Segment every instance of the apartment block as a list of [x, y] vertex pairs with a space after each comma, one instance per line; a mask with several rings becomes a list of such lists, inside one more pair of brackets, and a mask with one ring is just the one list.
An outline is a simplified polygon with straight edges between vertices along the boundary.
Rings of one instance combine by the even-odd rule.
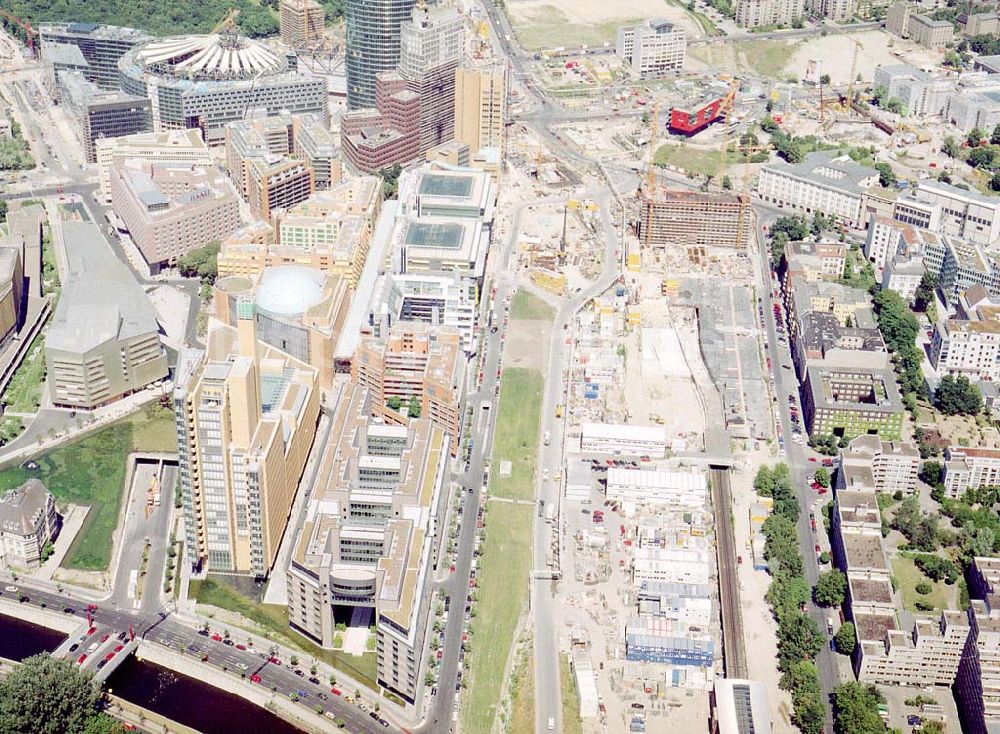
[[113, 169], [111, 185], [112, 203], [115, 212], [125, 225], [144, 258], [154, 269], [212, 241], [222, 240], [241, 226], [238, 198], [226, 177], [215, 168], [171, 164], [142, 164], [131, 161]]
[[805, 11], [805, 0], [737, 0], [735, 7], [735, 19], [738, 27], [751, 29], [764, 26], [791, 25], [798, 19], [803, 18]]
[[654, 18], [633, 26], [622, 26], [617, 30], [616, 53], [628, 68], [641, 79], [658, 78], [683, 68], [685, 64], [687, 42], [685, 29], [662, 18]]
[[846, 449], [840, 449], [840, 464], [835, 485], [838, 490], [844, 489], [870, 491], [891, 494], [898, 492], [908, 495], [916, 491], [918, 475], [921, 462], [919, 451], [911, 444], [900, 441], [885, 441], [877, 436], [863, 435], [852, 439]]
[[858, 0], [806, 0], [806, 8], [823, 17], [836, 23], [842, 23], [852, 20], [857, 11], [858, 5]]
[[261, 274], [252, 276], [235, 275], [217, 279], [214, 284], [214, 315], [220, 322], [237, 327], [241, 305], [248, 301], [253, 303], [257, 334], [260, 341], [315, 369], [320, 389], [331, 389], [337, 371], [333, 352], [342, 334], [352, 300], [349, 282], [341, 275], [297, 265], [283, 265], [265, 268]]
[[107, 91], [88, 81], [81, 72], [60, 72], [58, 77], [62, 92], [60, 98], [64, 106], [78, 123], [86, 160], [92, 163], [97, 161], [96, 141], [103, 138], [112, 138], [150, 131], [152, 127], [151, 108], [149, 98], [129, 96], [118, 91]]
[[834, 242], [815, 242], [800, 241], [789, 243], [786, 248], [784, 262], [781, 267], [785, 287], [790, 288], [794, 277], [798, 282], [837, 281], [844, 277], [847, 249], [845, 244]]
[[0, 568], [23, 570], [35, 568], [41, 565], [43, 550], [49, 543], [54, 542], [59, 532], [60, 524], [53, 496], [39, 479], [32, 478], [0, 496]]
[[505, 126], [507, 98], [507, 69], [501, 65], [485, 65], [468, 68], [458, 68], [455, 73], [454, 139], [467, 145], [471, 154], [475, 155], [484, 148], [493, 148], [500, 152], [501, 158], [505, 149]]
[[878, 171], [858, 164], [845, 155], [839, 156], [824, 152], [815, 152], [807, 155], [802, 163], [792, 164], [782, 162], [769, 164], [762, 167], [758, 181], [758, 192], [762, 199], [780, 208], [811, 215], [817, 211], [833, 216], [852, 227], [860, 227], [863, 222], [863, 198], [865, 190], [878, 183]]
[[974, 13], [961, 13], [958, 17], [958, 24], [960, 33], [965, 36], [970, 37], [981, 35], [994, 35], [1000, 33], [1000, 14], [995, 10], [991, 11]]
[[281, 41], [295, 48], [316, 46], [323, 44], [323, 34], [325, 22], [325, 11], [322, 5], [314, 0], [280, 0], [279, 11], [279, 24]]
[[450, 449], [452, 456], [456, 456], [459, 448], [466, 366], [458, 332], [452, 329], [432, 327], [420, 322], [397, 323], [386, 337], [367, 337], [362, 339], [351, 365], [351, 380], [369, 390], [373, 417], [381, 418], [388, 424], [406, 425], [410, 412], [410, 403], [415, 399], [421, 417], [428, 418], [450, 435]]
[[931, 49], [942, 49], [954, 39], [954, 27], [950, 21], [936, 20], [927, 15], [921, 14], [913, 14], [909, 20], [908, 30], [910, 40]]
[[847, 326], [853, 322], [858, 312], [868, 310], [871, 303], [869, 294], [861, 289], [826, 280], [816, 280], [810, 281], [792, 272], [787, 278], [785, 284], [786, 303], [789, 319], [793, 322], [802, 315], [812, 312], [834, 314], [842, 325]]
[[817, 364], [808, 366], [802, 390], [802, 400], [805, 423], [811, 436], [835, 435], [850, 438], [865, 434], [872, 434], [887, 440], [899, 440], [901, 431], [903, 408], [894, 375], [891, 369], [859, 366], [835, 368]]
[[935, 324], [929, 356], [931, 364], [939, 375], [964, 375], [974, 381], [979, 380], [1000, 381], [1000, 308], [992, 306], [981, 310], [975, 320], [942, 319]]
[[809, 311], [793, 320], [790, 332], [792, 355], [798, 377], [804, 378], [807, 366], [814, 364], [839, 365], [849, 366], [862, 359], [873, 366], [888, 367], [890, 363], [885, 343], [870, 311], [854, 312], [852, 327], [845, 326], [834, 313]]
[[438, 506], [447, 477], [449, 436], [427, 418], [414, 419], [404, 426], [375, 423], [366, 389], [349, 383], [338, 400], [329, 441], [321, 455], [314, 489], [306, 511], [306, 520], [296, 541], [288, 571], [289, 621], [291, 628], [323, 647], [332, 648], [337, 635], [334, 615], [356, 608], [372, 609], [375, 622], [377, 683], [413, 704], [422, 690], [432, 571], [438, 539]]
[[343, 276], [353, 290], [357, 287], [370, 247], [375, 222], [381, 210], [383, 195], [382, 178], [370, 176], [359, 176], [313, 195], [275, 216], [275, 238], [260, 237], [238, 238], [223, 242], [218, 259], [219, 276], [257, 275], [267, 267], [286, 264], [296, 264]]
[[239, 304], [236, 329], [211, 320], [205, 350], [185, 350], [181, 353], [175, 379], [174, 401], [179, 447], [182, 504], [185, 518], [186, 553], [196, 570], [243, 574], [259, 579], [266, 577], [273, 566], [289, 519], [292, 503], [316, 433], [320, 402], [316, 370], [257, 340], [254, 304], [248, 300]]
[[882, 275], [881, 285], [883, 290], [890, 290], [896, 292], [907, 304], [912, 304], [926, 271], [922, 257], [909, 257], [897, 256], [888, 264]]
[[918, 199], [930, 204], [937, 204], [941, 206], [941, 225], [945, 235], [964, 239], [975, 245], [988, 247], [1000, 240], [1000, 198], [987, 196], [976, 191], [963, 189], [946, 183], [931, 179], [918, 182], [914, 190], [915, 195]]
[[661, 189], [657, 187], [650, 193], [644, 186], [640, 203], [639, 238], [645, 248], [687, 247], [720, 247], [744, 249], [753, 223], [753, 213], [749, 201], [744, 196]]
[[75, 409], [94, 409], [140, 390], [168, 375], [167, 356], [161, 343], [156, 313], [146, 294], [129, 269], [116, 257], [95, 223], [67, 221], [62, 224], [68, 270], [64, 279], [61, 295], [46, 336], [44, 348], [49, 395], [53, 404]]
[[110, 201], [111, 193], [111, 170], [129, 160], [146, 164], [167, 163], [200, 166], [212, 166], [213, 162], [209, 149], [198, 130], [187, 129], [164, 132], [149, 132], [114, 138], [104, 138], [95, 140], [95, 151], [98, 167], [100, 190], [105, 201]]
[[315, 185], [313, 171], [310, 165], [304, 160], [254, 159], [248, 169], [248, 202], [252, 213], [265, 221], [271, 221], [276, 210], [287, 209], [305, 200], [313, 194]]
[[1000, 485], [1000, 450], [996, 449], [951, 446], [945, 450], [945, 460], [941, 478], [947, 497], [960, 498], [967, 490]]

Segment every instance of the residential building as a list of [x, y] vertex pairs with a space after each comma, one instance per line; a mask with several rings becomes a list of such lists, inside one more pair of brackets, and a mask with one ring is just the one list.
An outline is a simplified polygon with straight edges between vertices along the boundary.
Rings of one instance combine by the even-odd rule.
[[858, 0], [806, 0], [806, 8], [823, 17], [836, 23], [844, 23], [852, 20], [856, 13], [858, 4]]
[[154, 130], [199, 128], [208, 145], [224, 144], [226, 125], [244, 120], [248, 115], [316, 114], [325, 124], [329, 123], [327, 78], [298, 71], [295, 53], [280, 53], [258, 41], [228, 33], [193, 36], [159, 38], [132, 49], [119, 60], [121, 90], [133, 96], [149, 97], [152, 102]]
[[789, 26], [793, 25], [795, 21], [803, 17], [805, 12], [805, 0], [737, 0], [735, 7], [735, 21], [739, 27], [751, 29], [760, 27], [784, 25]]
[[925, 266], [922, 258], [897, 256], [889, 264], [883, 272], [881, 284], [883, 290], [890, 290], [895, 292], [909, 304], [913, 303], [918, 288], [926, 272]]
[[257, 339], [254, 303], [246, 299], [237, 306], [237, 328], [210, 321], [205, 351], [183, 350], [176, 372], [174, 398], [180, 459], [181, 491], [186, 533], [186, 557], [199, 570], [250, 575], [258, 579], [266, 577], [273, 567], [288, 522], [292, 503], [316, 433], [320, 401], [316, 370]]
[[79, 125], [86, 160], [92, 163], [97, 161], [96, 141], [103, 138], [111, 138], [146, 132], [152, 130], [152, 119], [149, 99], [144, 97], [133, 97], [117, 91], [113, 92], [102, 90], [95, 84], [88, 81], [81, 72], [60, 72], [58, 79], [63, 92], [60, 96], [62, 103]]
[[110, 403], [167, 376], [167, 356], [160, 339], [156, 313], [148, 297], [127, 266], [116, 257], [95, 223], [67, 221], [62, 223], [67, 268], [59, 301], [47, 332], [44, 347], [49, 396], [53, 404], [74, 409], [93, 409]]
[[827, 367], [821, 364], [807, 366], [802, 393], [802, 405], [806, 425], [811, 436], [835, 435], [850, 438], [864, 434], [872, 434], [888, 440], [898, 440], [901, 433], [903, 409], [895, 378], [891, 369], [865, 367], [868, 357], [861, 351], [857, 366]]
[[641, 79], [658, 78], [683, 68], [685, 63], [687, 41], [685, 29], [662, 18], [653, 18], [636, 25], [619, 27], [617, 32], [616, 53], [628, 68]]
[[974, 13], [961, 13], [958, 17], [958, 27], [959, 31], [963, 36], [972, 37], [982, 35], [997, 35], [1000, 31], [1000, 13], [993, 11]]
[[968, 612], [970, 631], [953, 688], [962, 730], [968, 734], [988, 734], [1000, 725], [1000, 598], [997, 593], [1000, 576], [1000, 558], [975, 557], [968, 571], [969, 594], [972, 599]]
[[292, 117], [292, 133], [293, 137], [291, 155], [308, 161], [314, 172], [315, 189], [324, 190], [340, 182], [342, 177], [342, 167], [340, 159], [340, 151], [330, 131], [320, 119], [313, 115], [305, 115]]
[[793, 361], [800, 379], [804, 379], [806, 367], [812, 364], [835, 365], [839, 364], [850, 365], [860, 358], [857, 353], [864, 352], [866, 358], [873, 366], [888, 367], [890, 363], [886, 347], [873, 316], [869, 311], [855, 311], [852, 318], [853, 324], [849, 328], [833, 313], [826, 311], [809, 311], [793, 320], [790, 332]]
[[256, 276], [235, 275], [215, 280], [214, 289], [214, 316], [221, 322], [234, 327], [238, 325], [241, 304], [248, 301], [253, 303], [257, 337], [262, 342], [313, 368], [316, 372], [319, 387], [326, 390], [332, 387], [336, 369], [333, 352], [343, 330], [352, 299], [347, 279], [340, 275], [297, 265], [283, 265], [266, 268]]
[[471, 154], [475, 155], [484, 148], [498, 149], [502, 157], [505, 147], [505, 126], [507, 106], [507, 75], [505, 66], [497, 64], [458, 68], [455, 73], [454, 136], [456, 140], [467, 145]]
[[325, 11], [322, 5], [314, 0], [280, 0], [279, 9], [279, 24], [281, 41], [294, 48], [320, 46], [324, 41]]
[[438, 509], [448, 475], [448, 435], [426, 417], [410, 421], [408, 425], [383, 425], [372, 420], [367, 390], [349, 383], [338, 400], [329, 440], [319, 459], [313, 493], [308, 500], [306, 519], [295, 543], [288, 572], [288, 609], [291, 628], [324, 648], [332, 648], [339, 637], [336, 626], [338, 615], [358, 608], [371, 610], [374, 615], [377, 683], [410, 703], [417, 703], [425, 672], [425, 646], [432, 596], [430, 592], [439, 533]]
[[869, 221], [868, 232], [864, 249], [865, 255], [874, 266], [877, 274], [883, 273], [887, 265], [900, 255], [907, 256], [922, 254], [925, 242], [933, 243], [937, 241], [935, 236], [924, 237], [929, 234], [919, 230], [915, 226], [896, 219], [874, 214]]
[[712, 698], [712, 731], [718, 734], [748, 734], [748, 732], [758, 732], [762, 734], [769, 734], [772, 730], [766, 686], [758, 681], [729, 678], [716, 678], [714, 685], [714, 692]]
[[763, 200], [776, 206], [811, 215], [817, 210], [853, 227], [861, 227], [863, 208], [862, 203], [864, 191], [878, 182], [878, 171], [858, 164], [845, 155], [838, 156], [825, 152], [815, 152], [807, 155], [802, 163], [792, 164], [782, 162], [763, 165], [758, 181], [758, 192]]
[[954, 26], [950, 21], [936, 20], [927, 15], [921, 14], [914, 14], [909, 17], [908, 31], [910, 40], [931, 49], [941, 49], [950, 43], [954, 36]]
[[967, 490], [1000, 485], [1000, 449], [951, 446], [945, 450], [945, 460], [941, 478], [946, 496], [957, 499], [962, 497]]
[[198, 130], [175, 130], [166, 132], [151, 132], [129, 135], [124, 137], [95, 139], [95, 151], [98, 167], [100, 190], [105, 201], [110, 203], [111, 191], [111, 170], [127, 160], [147, 164], [165, 163], [201, 166], [212, 166], [213, 162], [211, 155]]
[[982, 315], [973, 319], [943, 319], [935, 323], [929, 354], [931, 364], [939, 375], [963, 375], [974, 381], [979, 380], [1000, 381], [1000, 308], [991, 306], [982, 309]]
[[793, 279], [804, 282], [829, 281], [839, 281], [844, 277], [847, 249], [845, 244], [837, 242], [817, 242], [797, 241], [788, 243], [782, 268], [785, 287], [790, 289]]
[[800, 316], [810, 312], [833, 313], [844, 327], [852, 324], [857, 312], [869, 309], [871, 301], [867, 292], [861, 289], [825, 280], [808, 281], [794, 274], [785, 283], [786, 304], [789, 320], [793, 322]]
[[644, 185], [640, 203], [639, 236], [644, 248], [691, 247], [720, 247], [744, 249], [753, 223], [753, 215], [750, 203], [745, 196], [663, 189], [657, 186], [651, 193]]
[[[150, 39], [142, 30], [91, 23], [54, 23], [40, 25], [39, 32], [43, 57], [52, 68], [53, 76], [62, 70], [81, 71], [87, 79], [105, 90], [114, 91], [119, 90], [119, 61], [127, 52]], [[75, 47], [79, 53], [75, 58], [66, 58], [67, 47]], [[52, 53], [55, 46], [63, 55]]]
[[277, 215], [275, 219], [276, 240], [265, 237], [237, 238], [222, 243], [218, 259], [219, 276], [259, 274], [267, 267], [285, 264], [295, 264], [315, 268], [343, 276], [353, 290], [357, 286], [368, 254], [375, 222], [381, 210], [383, 186], [381, 177], [360, 176], [339, 184], [326, 191], [320, 191]]
[[314, 175], [311, 167], [306, 161], [278, 159], [272, 155], [262, 159], [256, 158], [251, 161], [247, 169], [248, 195], [247, 199], [252, 213], [265, 221], [271, 221], [276, 210], [288, 209], [310, 197], [314, 191]]
[[580, 450], [585, 453], [657, 458], [664, 458], [667, 442], [666, 429], [662, 426], [645, 426], [586, 422], [581, 425]]
[[479, 287], [475, 279], [417, 274], [395, 274], [389, 273], [378, 276], [365, 320], [371, 327], [372, 336], [385, 337], [399, 323], [420, 322], [456, 330], [459, 335], [463, 350], [468, 354], [474, 350], [477, 330], [477, 310]]
[[917, 198], [929, 204], [939, 204], [941, 208], [941, 225], [943, 234], [964, 239], [975, 245], [988, 247], [1000, 240], [1000, 198], [985, 195], [973, 190], [964, 189], [932, 179], [919, 181], [914, 190]]
[[915, 6], [906, 0], [900, 0], [889, 5], [886, 15], [886, 30], [890, 33], [903, 38], [909, 38], [909, 26], [912, 13]]
[[376, 107], [376, 77], [380, 72], [391, 71], [398, 66], [400, 55], [400, 27], [410, 17], [415, 0], [349, 0], [345, 7], [346, 72], [348, 109], [353, 110]]
[[173, 164], [146, 164], [130, 161], [113, 169], [111, 187], [112, 205], [143, 257], [154, 269], [210, 242], [224, 239], [239, 228], [241, 224], [238, 199], [226, 177], [216, 168]]
[[451, 456], [457, 456], [461, 434], [463, 411], [463, 399], [467, 362], [462, 350], [458, 332], [452, 329], [435, 327], [419, 322], [404, 322], [392, 327], [386, 337], [363, 337], [351, 364], [351, 380], [369, 391], [372, 415], [388, 424], [405, 425], [413, 413], [431, 420], [449, 435]]
[[954, 90], [954, 79], [944, 75], [928, 73], [908, 64], [892, 64], [877, 67], [874, 73], [873, 88], [884, 88], [887, 99], [898, 99], [905, 107], [909, 115], [916, 117], [939, 116], [945, 113], [949, 94]]
[[43, 552], [48, 545], [55, 541], [60, 528], [60, 520], [53, 496], [39, 479], [32, 478], [15, 488], [9, 490], [0, 497], [0, 567], [10, 569], [31, 569], [41, 565]]
[[913, 445], [900, 441], [888, 441], [872, 435], [860, 435], [850, 441], [847, 448], [840, 450], [840, 464], [836, 480], [836, 490], [846, 489], [891, 494], [898, 492], [908, 495], [916, 491], [921, 460], [919, 452]]

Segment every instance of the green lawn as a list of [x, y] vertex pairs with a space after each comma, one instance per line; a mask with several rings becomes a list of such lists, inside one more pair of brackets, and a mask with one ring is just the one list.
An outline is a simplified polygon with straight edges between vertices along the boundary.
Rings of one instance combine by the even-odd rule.
[[40, 479], [60, 502], [92, 506], [85, 522], [62, 563], [67, 568], [102, 571], [107, 569], [110, 561], [111, 545], [109, 541], [117, 525], [124, 484], [127, 454], [136, 451], [176, 451], [176, 445], [173, 412], [167, 409], [151, 406], [128, 418], [34, 457], [38, 467], [33, 472], [19, 466], [0, 469], [0, 491], [15, 487], [32, 477]]
[[656, 150], [655, 163], [661, 166], [675, 166], [696, 175], [713, 176], [718, 175], [720, 158], [718, 149], [701, 149], [682, 144], [663, 144]]
[[376, 681], [376, 659], [373, 651], [359, 657], [321, 648], [296, 633], [289, 627], [286, 606], [263, 604], [245, 596], [235, 589], [211, 578], [203, 580], [192, 580], [189, 585], [189, 597], [201, 602], [240, 614], [260, 627], [265, 637], [298, 649], [311, 658], [322, 660], [374, 690], [379, 690]]
[[580, 705], [579, 692], [577, 688], [575, 678], [570, 665], [568, 655], [560, 654], [560, 685], [562, 697], [562, 721], [564, 734], [582, 734], [582, 720], [580, 716]]
[[512, 299], [511, 308], [511, 318], [530, 320], [550, 320], [554, 318], [555, 309], [539, 297], [523, 289], [519, 289]]
[[37, 410], [41, 402], [43, 383], [45, 377], [44, 338], [40, 333], [30, 345], [23, 361], [17, 369], [12, 378], [3, 397], [4, 402], [9, 410], [16, 412], [32, 413]]
[[[493, 496], [515, 499], [531, 500], [534, 496], [534, 476], [539, 433], [543, 380], [539, 372], [532, 369], [511, 367], [503, 370], [495, 436], [493, 445], [490, 484], [490, 492]], [[511, 461], [511, 477], [500, 477], [500, 466], [503, 461]]]
[[465, 680], [470, 688], [462, 698], [461, 719], [463, 732], [489, 732], [496, 716], [502, 683], [518, 619], [525, 607], [531, 566], [531, 548], [530, 537], [533, 507], [496, 502], [490, 504], [484, 550], [480, 564], [477, 612], [471, 627], [472, 646], [469, 673]]
[[535, 691], [534, 684], [534, 672], [533, 647], [530, 642], [520, 649], [518, 659], [512, 675], [510, 687], [511, 703], [509, 732], [533, 732], [535, 715], [534, 704]]
[[[936, 611], [950, 608], [953, 597], [953, 589], [942, 581], [932, 582], [916, 567], [912, 559], [901, 557], [897, 557], [892, 560], [892, 573], [903, 599], [904, 606], [906, 610], [919, 613], [914, 603], [919, 599], [934, 605]], [[932, 590], [930, 594], [924, 595], [918, 594], [915, 588], [918, 582], [926, 581], [932, 584]]]
[[43, 233], [42, 250], [42, 270], [43, 294], [48, 295], [52, 294], [57, 296], [60, 290], [60, 282], [56, 257], [51, 235], [51, 227], [46, 226]]

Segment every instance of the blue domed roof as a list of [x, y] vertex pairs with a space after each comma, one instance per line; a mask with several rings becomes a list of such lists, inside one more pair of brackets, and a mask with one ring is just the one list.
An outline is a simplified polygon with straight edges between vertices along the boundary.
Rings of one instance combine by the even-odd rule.
[[296, 316], [304, 314], [308, 309], [322, 301], [325, 276], [323, 272], [316, 269], [299, 266], [281, 266], [265, 269], [258, 287], [255, 302], [258, 309], [277, 315], [288, 316]]

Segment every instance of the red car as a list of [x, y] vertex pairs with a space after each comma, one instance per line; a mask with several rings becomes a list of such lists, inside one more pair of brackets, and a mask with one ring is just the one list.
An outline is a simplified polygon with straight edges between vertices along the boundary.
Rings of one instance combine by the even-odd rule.
[[114, 649], [113, 653], [117, 653], [123, 650], [123, 646], [121, 645], [117, 645]]
[[275, 657], [272, 657], [267, 661], [275, 665], [281, 666], [283, 662], [279, 659]]
[[105, 661], [109, 661], [113, 659], [115, 656], [115, 652], [110, 652], [112, 653], [108, 653], [105, 657]]
[[342, 695], [340, 689], [336, 688], [337, 687], [333, 687], [329, 690], [335, 695], [340, 696]]
[[88, 636], [93, 635], [97, 630], [96, 626], [91, 626], [88, 630], [86, 634]]
[[817, 545], [819, 544], [815, 545], [815, 551], [818, 555], [821, 551], [821, 549], [819, 545]]
[[109, 634], [105, 634], [100, 638], [99, 642], [102, 643], [106, 642], [109, 638], [110, 636]]
[[261, 678], [259, 674], [252, 674], [250, 677], [251, 682], [254, 683], [259, 683], [261, 682]]
[[87, 608], [88, 610], [92, 612], [96, 612], [98, 610], [98, 606], [95, 604], [89, 604]]
[[211, 635], [211, 639], [215, 641], [220, 642], [223, 640], [222, 636], [217, 633], [215, 633]]
[[820, 488], [818, 491], [819, 495], [825, 495], [828, 491], [828, 489], [824, 488]]
[[247, 649], [245, 645], [241, 644], [236, 644], [235, 646], [237, 650], [244, 651]]
[[88, 656], [85, 654], [81, 654], [83, 655], [80, 655], [77, 661], [78, 664], [82, 665]]
[[822, 465], [825, 467], [832, 467], [834, 463], [832, 458], [826, 458], [822, 460]]
[[818, 460], [814, 457], [810, 457], [809, 456], [808, 461], [816, 463], [815, 462]]

